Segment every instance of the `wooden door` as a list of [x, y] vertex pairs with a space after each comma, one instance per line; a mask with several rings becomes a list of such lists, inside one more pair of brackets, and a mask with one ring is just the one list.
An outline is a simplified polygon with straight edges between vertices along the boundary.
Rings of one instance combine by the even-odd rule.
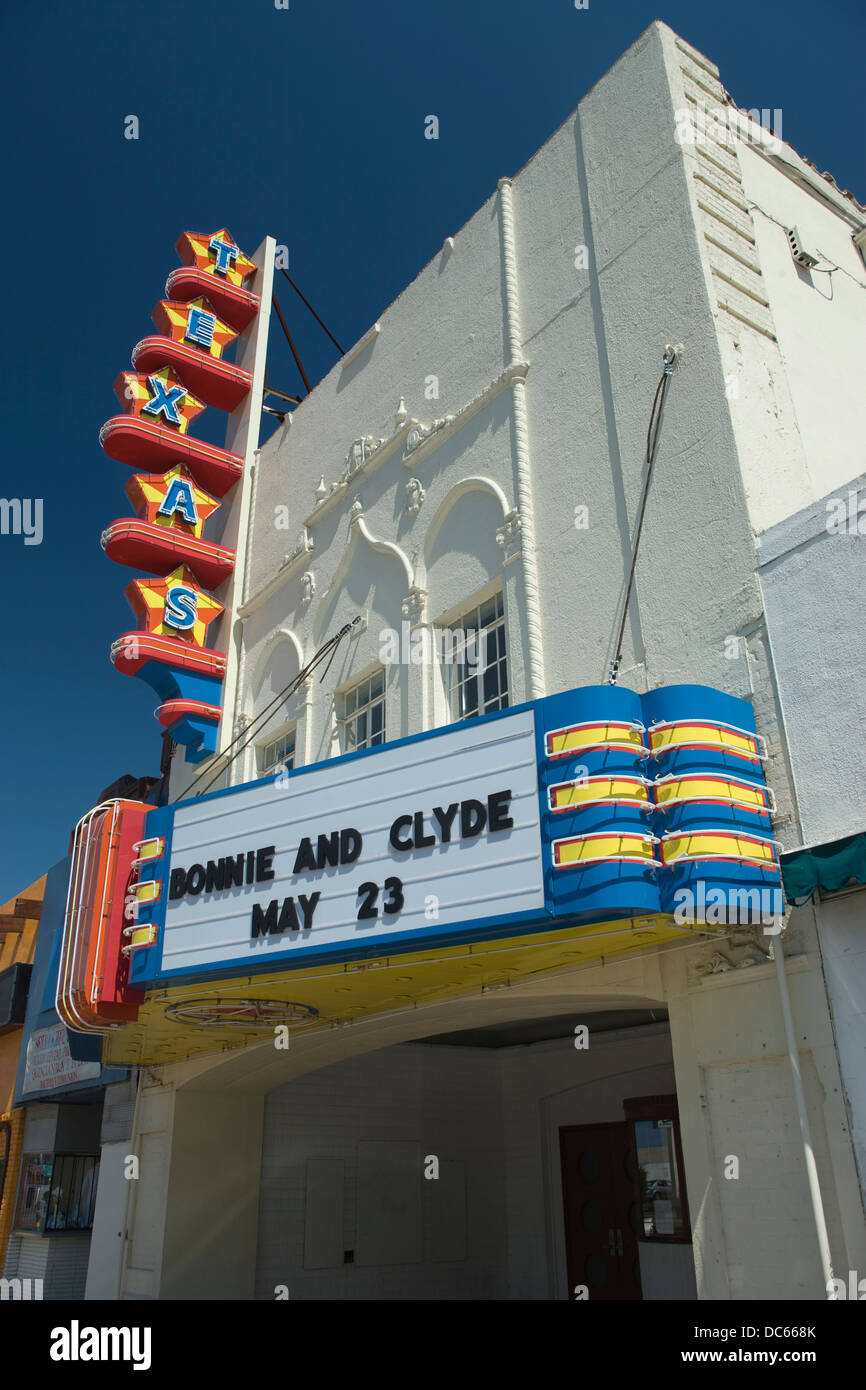
[[586, 1286], [590, 1300], [640, 1300], [641, 1292], [637, 1236], [639, 1214], [635, 1196], [633, 1151], [628, 1123], [615, 1123], [560, 1128], [560, 1139], [569, 1297], [574, 1300], [576, 1286]]

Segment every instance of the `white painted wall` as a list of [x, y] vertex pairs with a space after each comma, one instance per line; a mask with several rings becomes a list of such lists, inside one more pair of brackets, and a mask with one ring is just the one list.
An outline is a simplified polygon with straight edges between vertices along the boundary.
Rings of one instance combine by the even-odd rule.
[[[380, 331], [361, 355], [333, 369], [263, 448], [258, 460], [246, 598], [242, 706], [252, 716], [288, 661], [274, 646], [278, 633], [307, 659], [324, 639], [362, 610], [368, 627], [340, 651], [323, 686], [317, 680], [276, 715], [263, 738], [297, 721], [304, 756], [315, 761], [336, 751], [332, 696], [378, 662], [382, 631], [404, 620], [434, 622], [497, 586], [505, 596], [512, 703], [529, 695], [525, 554], [503, 526], [521, 496], [521, 469], [528, 458], [530, 486], [522, 498], [536, 528], [545, 689], [552, 691], [605, 679], [639, 499], [647, 422], [666, 342], [684, 341], [688, 356], [672, 387], [656, 479], [649, 503], [621, 679], [637, 688], [680, 680], [703, 681], [747, 698], [753, 692], [749, 664], [726, 656], [725, 639], [761, 619], [751, 529], [715, 314], [692, 208], [687, 160], [674, 139], [673, 75], [683, 57], [668, 29], [653, 24], [513, 180], [513, 229], [500, 189], [455, 236], [454, 249], [435, 258], [379, 319]], [[404, 735], [446, 720], [437, 671], [394, 665], [388, 669], [388, 736]], [[316, 507], [314, 491], [340, 480], [353, 441], [380, 444], [347, 484]], [[513, 230], [516, 300], [508, 291], [506, 243]], [[425, 491], [420, 511], [412, 512], [405, 485], [414, 477]], [[255, 775], [253, 754], [234, 764], [233, 781]], [[529, 366], [509, 373], [517, 328], [519, 354]], [[526, 429], [515, 403], [525, 373]], [[578, 245], [588, 247], [589, 270], [574, 267]], [[578, 506], [589, 507], [588, 529], [574, 526]], [[425, 399], [425, 382], [436, 375], [439, 399]], [[429, 432], [414, 450], [413, 419]], [[308, 601], [301, 580], [311, 573], [316, 591]], [[290, 511], [290, 530], [278, 529], [284, 506]], [[405, 601], [421, 590], [421, 608]]]
[[[826, 1296], [812, 1212], [774, 964], [747, 964], [752, 948], [733, 950], [727, 942], [719, 944], [730, 965], [700, 972], [682, 951], [663, 958], [684, 1152], [695, 1241], [695, 1261], [700, 1299], [822, 1299]], [[811, 910], [794, 910], [785, 943], [786, 966], [805, 1093], [834, 1268], [846, 1270], [866, 1266], [866, 1230], [837, 1055]], [[732, 1157], [738, 1161], [738, 1177], [729, 1177]]]
[[862, 1191], [866, 1199], [866, 1049], [866, 893], [861, 890], [836, 898], [825, 898], [817, 909], [821, 946], [841, 1071]]
[[93, 1228], [91, 1236], [84, 1296], [86, 1300], [113, 1300], [117, 1297], [119, 1273], [123, 1247], [123, 1237], [128, 1181], [124, 1174], [125, 1160], [130, 1151], [129, 1141], [102, 1144]]
[[[747, 201], [757, 206], [752, 215], [760, 262], [804, 461], [804, 473], [796, 491], [779, 488], [774, 468], [753, 449], [743, 456], [753, 493], [752, 522], [758, 532], [845, 484], [852, 476], [865, 470], [866, 394], [863, 389], [863, 362], [866, 345], [866, 265], [852, 239], [852, 220], [864, 225], [866, 217], [848, 201], [846, 218], [839, 209], [840, 199], [818, 175], [809, 170], [810, 179], [834, 199], [830, 207], [816, 189], [803, 187], [750, 146], [741, 143], [738, 150]], [[809, 271], [798, 267], [791, 256], [785, 227], [797, 227], [803, 248], [819, 257], [819, 268]], [[768, 409], [767, 393], [740, 397], [746, 435], [752, 413]], [[825, 272], [833, 266], [840, 267], [832, 275]]]
[[[587, 1050], [575, 1050], [572, 1040], [496, 1049], [410, 1044], [350, 1060], [310, 1074], [268, 1094], [265, 1109], [256, 1297], [273, 1298], [276, 1287], [287, 1286], [290, 1299], [529, 1299], [568, 1298], [559, 1151], [560, 1127], [623, 1120], [622, 1100], [635, 1095], [669, 1093], [675, 1088], [669, 1038], [663, 1025], [635, 1034], [600, 1035]], [[363, 1261], [358, 1238], [367, 1225], [359, 1168], [363, 1148], [375, 1144], [381, 1166], [392, 1149], [397, 1163], [406, 1149], [416, 1158], [417, 1211], [375, 1209], [384, 1248], [415, 1220], [421, 1235], [407, 1246], [411, 1258]], [[465, 1184], [465, 1259], [436, 1258], [435, 1234], [441, 1224], [461, 1225], [459, 1215], [448, 1207], [435, 1182], [423, 1178], [424, 1160], [431, 1154], [459, 1172]], [[317, 1197], [310, 1198], [311, 1163], [326, 1158], [340, 1163], [330, 1201], [342, 1200], [341, 1241], [332, 1241], [328, 1265], [310, 1257], [309, 1228], [323, 1224]], [[644, 1243], [639, 1250], [649, 1297], [695, 1297], [689, 1246], [673, 1258]], [[342, 1263], [343, 1250], [356, 1252], [354, 1263]], [[459, 1187], [454, 1187], [450, 1201], [460, 1202]]]
[[166, 1203], [161, 1298], [190, 1300], [250, 1299], [253, 1295], [263, 1105], [259, 1098], [183, 1091], [175, 1096], [171, 1170]]
[[[771, 651], [784, 722], [802, 829], [800, 844], [817, 844], [866, 829], [866, 803], [862, 794], [866, 776], [866, 674], [863, 657], [866, 629], [862, 598], [866, 582], [866, 537], [847, 527], [841, 533], [828, 529], [828, 521], [837, 514], [823, 498], [763, 534], [758, 554]], [[846, 507], [849, 490], [866, 501], [866, 475], [860, 475], [839, 490]]]
[[[287, 1286], [290, 1299], [486, 1299], [507, 1297], [505, 1197], [498, 1058], [483, 1050], [409, 1045], [350, 1060], [310, 1074], [270, 1093], [266, 1098], [262, 1158], [256, 1298], [273, 1300], [276, 1286]], [[305, 1268], [305, 1223], [318, 1208], [307, 1209], [307, 1164], [320, 1155], [343, 1161], [343, 1236], [331, 1267]], [[384, 1145], [379, 1162], [385, 1163], [388, 1148], [414, 1145], [417, 1156], [415, 1206], [370, 1209], [359, 1204], [359, 1145]], [[434, 1181], [423, 1178], [423, 1159], [433, 1153], [444, 1163], [462, 1163], [466, 1189], [466, 1258], [458, 1261], [434, 1259], [434, 1204], [439, 1196]], [[360, 1263], [359, 1231], [374, 1218], [387, 1245], [396, 1240], [407, 1220], [420, 1221], [421, 1236], [410, 1262]], [[355, 1263], [342, 1263], [344, 1249], [356, 1252]]]

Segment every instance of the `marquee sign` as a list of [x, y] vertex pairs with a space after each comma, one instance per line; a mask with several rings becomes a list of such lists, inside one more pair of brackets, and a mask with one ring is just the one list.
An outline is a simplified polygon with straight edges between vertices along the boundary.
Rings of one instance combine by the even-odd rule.
[[132, 354], [135, 371], [121, 373], [114, 387], [124, 411], [105, 422], [99, 440], [110, 457], [139, 469], [125, 489], [138, 516], [114, 521], [102, 535], [103, 550], [117, 563], [144, 570], [157, 578], [133, 580], [125, 592], [141, 626], [116, 640], [110, 655], [118, 671], [145, 679], [163, 701], [154, 713], [175, 741], [185, 746], [188, 760], [196, 763], [215, 751], [226, 657], [206, 645], [207, 628], [226, 606], [211, 593], [232, 578], [234, 550], [202, 536], [202, 527], [243, 473], [243, 456], [190, 437], [188, 430], [209, 404], [232, 414], [242, 409], [252, 386], [253, 373], [222, 357], [261, 310], [260, 298], [244, 286], [259, 268], [239, 250], [225, 227], [212, 234], [185, 233], [176, 245], [184, 265], [169, 277], [164, 298], [152, 313], [159, 332], [140, 340]]
[[[148, 994], [182, 982], [270, 979], [324, 962], [347, 962], [475, 943], [479, 950], [554, 930], [579, 932], [637, 917], [674, 929], [680, 904], [700, 906], [691, 928], [742, 921], [743, 902], [764, 907], [764, 895], [781, 887], [770, 816], [774, 805], [762, 772], [765, 752], [748, 703], [702, 686], [679, 686], [638, 694], [608, 686], [576, 690], [166, 807], [146, 808], [136, 827], [136, 855], [125, 893], [135, 919], [122, 928], [127, 991]], [[71, 888], [65, 942], [70, 959], [91, 959], [84, 943], [98, 932]]]

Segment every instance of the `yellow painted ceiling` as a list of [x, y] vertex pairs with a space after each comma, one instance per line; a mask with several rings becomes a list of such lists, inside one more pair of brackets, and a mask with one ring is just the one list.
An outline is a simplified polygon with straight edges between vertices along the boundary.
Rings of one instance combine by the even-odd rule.
[[160, 1064], [261, 1043], [274, 1034], [274, 1024], [196, 1026], [166, 1017], [167, 1007], [183, 1002], [207, 1006], [208, 1001], [263, 1000], [298, 1003], [318, 1010], [314, 1021], [303, 1025], [305, 1029], [332, 1027], [364, 1017], [405, 1009], [420, 1004], [506, 987], [534, 976], [583, 965], [694, 934], [695, 929], [675, 924], [672, 917], [659, 914], [492, 941], [347, 963], [182, 985], [149, 993], [136, 1022], [105, 1036], [103, 1062], [118, 1065]]

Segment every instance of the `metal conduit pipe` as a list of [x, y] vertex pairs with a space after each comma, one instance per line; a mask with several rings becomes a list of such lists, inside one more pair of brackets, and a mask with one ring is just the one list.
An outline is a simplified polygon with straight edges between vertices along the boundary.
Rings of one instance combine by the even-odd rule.
[[773, 939], [773, 952], [785, 1030], [789, 1061], [791, 1068], [813, 1214], [828, 1299], [833, 1302], [836, 1298], [833, 1281], [832, 1257], [814, 1153], [801, 1074], [799, 1055], [795, 1035], [780, 931]]

